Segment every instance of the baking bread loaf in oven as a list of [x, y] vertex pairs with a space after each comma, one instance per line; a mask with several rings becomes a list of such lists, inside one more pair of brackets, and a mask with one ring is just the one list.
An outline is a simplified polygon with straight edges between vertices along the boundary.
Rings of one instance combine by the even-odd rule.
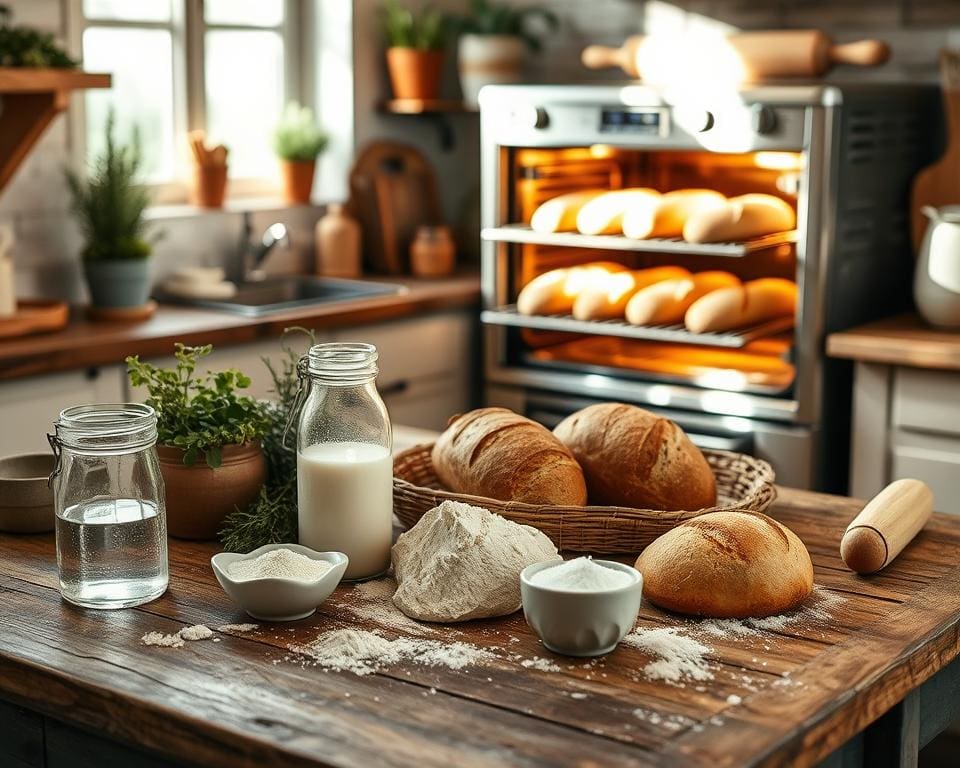
[[605, 192], [592, 198], [582, 205], [577, 215], [577, 229], [581, 234], [592, 235], [621, 234], [624, 217], [627, 211], [644, 212], [655, 208], [660, 198], [660, 192], [650, 188], [629, 188]]
[[740, 285], [714, 290], [697, 299], [686, 311], [683, 322], [691, 333], [722, 332], [767, 322], [795, 315], [797, 303], [797, 286], [792, 281], [781, 278], [759, 278]]
[[623, 216], [622, 229], [624, 236], [635, 239], [680, 237], [686, 221], [699, 213], [723, 206], [727, 199], [718, 192], [707, 189], [682, 189], [664, 193], [654, 206], [636, 206], [627, 209]]
[[606, 403], [589, 406], [567, 417], [555, 428], [554, 433], [570, 450], [583, 469], [591, 504], [659, 510], [696, 510], [712, 506], [716, 500], [716, 480], [704, 456], [679, 427], [671, 421], [636, 406], [619, 403]]
[[698, 299], [713, 291], [723, 288], [739, 286], [741, 281], [733, 274], [722, 271], [705, 271], [683, 278], [665, 280], [645, 287], [633, 294], [627, 303], [625, 309], [625, 317], [628, 322], [635, 325], [669, 325], [681, 323], [687, 310]]
[[533, 213], [530, 222], [531, 229], [540, 233], [550, 233], [576, 231], [577, 215], [584, 204], [606, 190], [588, 190], [563, 194], [546, 201], [537, 207]]
[[581, 506], [586, 503], [587, 493], [583, 472], [571, 453], [547, 428], [506, 408], [490, 407], [479, 409], [454, 417], [432, 448], [432, 461], [437, 477], [450, 491], [496, 499], [546, 505]]
[[571, 312], [576, 298], [591, 285], [604, 279], [611, 273], [626, 272], [626, 267], [615, 262], [589, 262], [588, 264], [552, 270], [539, 275], [524, 286], [519, 293], [517, 301], [517, 309], [520, 314], [533, 315], [567, 314]]
[[637, 291], [665, 280], [689, 277], [690, 273], [685, 268], [674, 266], [663, 266], [625, 272], [612, 273], [587, 285], [575, 298], [572, 310], [573, 317], [583, 320], [623, 319], [627, 303]]
[[796, 215], [792, 207], [785, 201], [775, 196], [761, 193], [752, 193], [729, 199], [725, 204], [700, 210], [686, 219], [683, 228], [683, 236], [686, 241], [696, 243], [738, 242], [793, 229], [796, 225]]
[[636, 567], [643, 574], [643, 596], [659, 607], [679, 613], [721, 618], [763, 617], [782, 613], [795, 608], [811, 594], [813, 587], [813, 568], [809, 554], [801, 540], [785, 526], [763, 514], [737, 511], [707, 513], [687, 521], [661, 536], [648, 546], [636, 561]]

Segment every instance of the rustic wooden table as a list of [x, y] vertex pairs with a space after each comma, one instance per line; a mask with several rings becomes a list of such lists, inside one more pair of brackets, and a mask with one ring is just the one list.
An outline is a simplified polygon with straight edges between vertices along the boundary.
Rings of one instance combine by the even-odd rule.
[[[0, 765], [95, 765], [454, 766], [613, 766], [870, 765], [915, 765], [917, 750], [955, 716], [960, 693], [960, 520], [938, 515], [893, 565], [880, 575], [863, 579], [846, 570], [837, 554], [841, 530], [859, 509], [855, 501], [783, 489], [771, 513], [801, 535], [813, 557], [819, 589], [810, 607], [776, 629], [743, 634], [710, 631], [644, 605], [640, 628], [674, 627], [708, 645], [711, 680], [673, 684], [648, 679], [643, 670], [652, 658], [637, 648], [622, 646], [606, 658], [592, 663], [553, 656], [542, 648], [520, 615], [455, 627], [413, 628], [425, 637], [466, 641], [491, 650], [495, 659], [467, 669], [398, 665], [367, 676], [327, 671], [289, 653], [288, 646], [309, 641], [325, 630], [346, 627], [379, 628], [394, 638], [402, 621], [378, 586], [342, 586], [314, 617], [287, 625], [262, 624], [252, 633], [218, 633], [218, 641], [191, 642], [180, 648], [145, 647], [139, 639], [148, 631], [174, 632], [191, 624], [218, 625], [248, 621], [217, 586], [208, 563], [214, 545], [171, 542], [171, 588], [161, 599], [137, 609], [109, 612], [77, 610], [58, 597], [53, 536], [0, 536], [0, 697], [9, 702], [0, 713]], [[538, 657], [558, 665], [557, 671], [522, 665]]]

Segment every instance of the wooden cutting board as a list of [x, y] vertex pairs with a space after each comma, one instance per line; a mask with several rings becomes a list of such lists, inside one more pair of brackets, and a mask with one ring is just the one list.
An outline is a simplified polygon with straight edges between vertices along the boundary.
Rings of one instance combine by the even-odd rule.
[[921, 171], [914, 180], [910, 204], [912, 240], [916, 254], [919, 248], [928, 222], [921, 209], [926, 205], [937, 207], [960, 203], [960, 51], [943, 49], [940, 53], [940, 65], [947, 136], [946, 151], [936, 162]]
[[69, 322], [69, 307], [65, 302], [41, 300], [28, 300], [22, 299], [18, 301], [17, 313], [7, 317], [0, 317], [0, 338], [9, 338], [39, 333], [52, 332], [64, 329]]

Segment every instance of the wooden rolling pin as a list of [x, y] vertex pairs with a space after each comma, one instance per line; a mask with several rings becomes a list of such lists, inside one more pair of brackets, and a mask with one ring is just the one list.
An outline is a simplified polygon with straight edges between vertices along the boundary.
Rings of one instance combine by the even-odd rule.
[[913, 479], [901, 479], [890, 484], [869, 502], [846, 529], [841, 541], [841, 557], [850, 569], [863, 574], [879, 571], [893, 561], [924, 526], [931, 516], [933, 507], [933, 495], [926, 483]]
[[[738, 33], [726, 38], [744, 63], [746, 81], [754, 81], [782, 77], [821, 77], [836, 64], [847, 64], [864, 67], [881, 65], [889, 59], [890, 49], [885, 42], [878, 40], [864, 40], [843, 44], [834, 44], [830, 38], [819, 30], [782, 30]], [[620, 67], [630, 77], [644, 77], [638, 69], [638, 53], [646, 38], [640, 34], [628, 38], [620, 48], [601, 46], [589, 46], [582, 51], [581, 60], [586, 67], [593, 69]]]

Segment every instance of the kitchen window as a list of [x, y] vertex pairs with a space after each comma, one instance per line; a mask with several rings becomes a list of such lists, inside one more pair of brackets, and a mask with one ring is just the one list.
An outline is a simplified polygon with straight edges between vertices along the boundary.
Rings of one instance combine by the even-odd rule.
[[204, 129], [208, 146], [222, 143], [229, 148], [230, 194], [268, 194], [277, 190], [277, 164], [271, 148], [271, 132], [287, 100], [300, 99], [297, 34], [301, 3], [296, 0], [108, 0], [75, 0], [79, 8], [80, 43], [85, 70], [113, 72], [113, 88], [105, 91], [89, 91], [85, 96], [80, 144], [88, 161], [103, 150], [105, 120], [112, 105], [117, 115], [118, 136], [126, 142], [134, 124], [139, 128], [144, 155], [144, 181], [153, 186], [157, 202], [183, 202], [186, 198], [192, 167], [186, 139], [189, 130]]

